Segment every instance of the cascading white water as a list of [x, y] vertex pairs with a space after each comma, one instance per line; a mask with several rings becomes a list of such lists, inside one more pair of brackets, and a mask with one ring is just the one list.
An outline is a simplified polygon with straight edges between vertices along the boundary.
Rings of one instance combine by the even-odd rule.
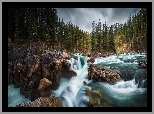
[[78, 62], [77, 67], [78, 65], [78, 70], [82, 69], [82, 67], [80, 59], [80, 54], [79, 53], [75, 54], [78, 56]]
[[[88, 83], [88, 80], [85, 79], [88, 74], [88, 67], [86, 63], [83, 67], [82, 69], [80, 58], [80, 55], [76, 55], [78, 56], [78, 60], [77, 65], [79, 69], [77, 70], [73, 68], [73, 66], [70, 67], [77, 72], [77, 76], [71, 78], [68, 84], [66, 90], [65, 88], [63, 92], [62, 90], [61, 96], [60, 99], [61, 97], [61, 102], [62, 102], [64, 107], [72, 107], [76, 106], [78, 107], [81, 102], [81, 101], [77, 103], [77, 100], [80, 100], [77, 98], [83, 99], [87, 99], [85, 100], [89, 99], [84, 95], [81, 94], [81, 91], [83, 91], [83, 83], [84, 81]], [[71, 65], [73, 65], [72, 62]], [[72, 61], [74, 61], [73, 59]], [[82, 106], [84, 106], [83, 104]], [[82, 98], [83, 97], [85, 98]]]
[[[85, 57], [84, 62], [85, 63], [83, 67], [82, 67], [81, 63], [81, 59], [79, 54], [75, 54], [77, 57], [78, 55], [78, 60], [74, 60], [72, 57], [71, 60], [67, 60], [71, 63], [71, 68], [75, 71], [77, 72], [77, 76], [74, 77], [70, 79], [70, 80], [67, 84], [67, 86], [61, 93], [59, 97], [64, 107], [86, 107], [85, 102], [89, 100], [88, 96], [84, 95], [86, 94], [86, 87], [88, 87], [98, 89], [103, 92], [106, 96], [106, 98], [109, 102], [111, 100], [113, 104], [116, 103], [116, 106], [126, 106], [133, 105], [135, 103], [131, 102], [131, 99], [135, 101], [138, 97], [136, 96], [140, 94], [141, 98], [146, 99], [143, 97], [147, 95], [143, 93], [147, 92], [146, 91], [146, 88], [138, 88], [138, 83], [135, 83], [135, 79], [129, 80], [130, 81], [125, 81], [121, 80], [121, 81], [113, 85], [112, 85], [108, 83], [101, 82], [91, 83], [93, 81], [88, 81], [86, 78], [88, 74], [88, 68], [86, 60], [87, 62], [88, 57]], [[138, 71], [137, 67], [137, 63], [136, 58], [139, 57], [143, 57], [146, 55], [136, 55], [128, 54], [130, 55], [125, 54], [121, 54], [119, 55], [114, 55], [109, 57], [103, 58], [96, 58], [94, 64], [103, 64], [103, 66], [108, 67], [117, 66], [122, 67], [120, 68], [126, 67], [126, 69], [130, 68], [130, 71]], [[86, 86], [82, 83], [85, 82], [91, 84], [88, 86]], [[142, 86], [145, 81], [142, 81], [141, 83], [141, 87]], [[124, 102], [128, 101], [127, 102], [127, 103]], [[73, 67], [76, 66], [78, 67]]]
[[[145, 72], [144, 69], [139, 69], [138, 66], [138, 61], [146, 58], [146, 56], [145, 54], [139, 55], [141, 54], [121, 54], [119, 55], [114, 55], [109, 57], [103, 58], [97, 58], [94, 64], [98, 64], [101, 66], [109, 67], [113, 69], [115, 68], [119, 68], [132, 75], [133, 75], [134, 78], [132, 80], [126, 81], [120, 80], [122, 81], [115, 83], [117, 84], [112, 85], [108, 83], [100, 82], [94, 83], [96, 84], [92, 84], [89, 86], [94, 88], [92, 89], [97, 89], [101, 91], [104, 95], [105, 94], [107, 100], [112, 102], [115, 106], [124, 106], [128, 107], [133, 106], [137, 107], [140, 106], [147, 106], [146, 101], [146, 95], [147, 97], [146, 91], [147, 93], [146, 83], [147, 79], [145, 79], [144, 78], [146, 78], [146, 74], [142, 73]], [[135, 76], [140, 76], [140, 78], [143, 78], [143, 79], [141, 82], [140, 86], [138, 86], [139, 82], [137, 84], [135, 81]]]

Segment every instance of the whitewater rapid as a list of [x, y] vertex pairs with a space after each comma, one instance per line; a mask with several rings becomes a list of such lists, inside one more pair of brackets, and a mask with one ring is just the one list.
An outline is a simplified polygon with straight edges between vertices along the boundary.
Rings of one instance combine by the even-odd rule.
[[[120, 80], [122, 81], [115, 83], [117, 84], [112, 85], [108, 83], [101, 82], [91, 83], [93, 81], [86, 79], [86, 78], [88, 74], [88, 68], [87, 61], [88, 57], [84, 57], [77, 53], [78, 54], [73, 54], [78, 57], [78, 61], [73, 58], [72, 57], [69, 61], [72, 69], [77, 72], [77, 76], [71, 78], [67, 83], [63, 89], [63, 91], [59, 92], [59, 90], [54, 91], [55, 95], [58, 93], [60, 94], [56, 95], [60, 98], [62, 103], [64, 107], [86, 107], [85, 102], [90, 100], [89, 99], [89, 98], [86, 94], [86, 87], [91, 88], [93, 88], [93, 91], [99, 90], [101, 95], [102, 92], [104, 96], [105, 95], [106, 95], [106, 99], [113, 103], [114, 105], [115, 106], [128, 106], [126, 107], [133, 106], [139, 106], [134, 103], [134, 102], [139, 101], [145, 106], [147, 105], [143, 103], [146, 102], [146, 95], [147, 89], [148, 88], [142, 88], [142, 86], [147, 79], [143, 79], [141, 82], [140, 87], [138, 86], [139, 84], [135, 82], [135, 78], [136, 74], [141, 75], [139, 73], [135, 73], [136, 72], [141, 72], [141, 70], [137, 68], [138, 62], [139, 61], [143, 59], [147, 59], [145, 54], [124, 54], [114, 55], [107, 57], [104, 58], [100, 57], [96, 58], [94, 63], [93, 64], [101, 66], [108, 68], [112, 68], [113, 69], [117, 67], [122, 69], [125, 70], [129, 70], [131, 75], [133, 75], [134, 74], [134, 78], [132, 80], [126, 81]], [[84, 62], [84, 64], [82, 67], [81, 60], [82, 58]], [[86, 86], [83, 84], [84, 80], [87, 84]], [[137, 99], [140, 95], [141, 99]], [[142, 103], [142, 99], [145, 101]], [[115, 101], [116, 104], [114, 104]]]

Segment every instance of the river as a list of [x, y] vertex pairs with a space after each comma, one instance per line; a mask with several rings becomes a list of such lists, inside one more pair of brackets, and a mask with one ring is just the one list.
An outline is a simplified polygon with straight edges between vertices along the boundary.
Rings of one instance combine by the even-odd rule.
[[[127, 74], [131, 75], [132, 79], [131, 79], [127, 81], [122, 80], [112, 85], [108, 83], [102, 82], [93, 82], [93, 81], [86, 78], [88, 74], [88, 68], [87, 61], [88, 57], [82, 56], [78, 53], [74, 54], [72, 54], [78, 58], [76, 61], [73, 57], [69, 60], [68, 60], [71, 64], [71, 68], [75, 71], [77, 72], [77, 76], [73, 77], [70, 79], [65, 78], [61, 78], [60, 83], [60, 85], [58, 89], [52, 92], [51, 96], [55, 96], [59, 98], [62, 103], [63, 107], [86, 107], [86, 103], [89, 99], [89, 98], [86, 94], [86, 88], [88, 88], [92, 91], [99, 92], [99, 94], [104, 96], [107, 102], [108, 102], [113, 105], [111, 106], [118, 107], [147, 107], [147, 69], [139, 68], [138, 65], [138, 61], [142, 60], [146, 60], [147, 56], [146, 54], [125, 54], [114, 55], [107, 57], [99, 57], [95, 59], [94, 65], [102, 66], [108, 68], [109, 68], [117, 72], [121, 71]], [[14, 106], [22, 102], [23, 102], [29, 101], [29, 99], [22, 96], [20, 93], [18, 88], [14, 88], [13, 85], [8, 85], [8, 106]], [[87, 84], [85, 85], [83, 84], [84, 80]]]

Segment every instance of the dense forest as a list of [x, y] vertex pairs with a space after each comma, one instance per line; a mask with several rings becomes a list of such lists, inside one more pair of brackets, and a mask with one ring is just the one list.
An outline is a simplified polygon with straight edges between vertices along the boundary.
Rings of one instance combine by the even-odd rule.
[[64, 23], [63, 19], [58, 18], [57, 14], [57, 10], [54, 8], [9, 8], [8, 11], [8, 37], [12, 42], [19, 43], [27, 42], [32, 41], [32, 42], [37, 41], [43, 41], [49, 44], [53, 47], [56, 48], [65, 49], [69, 52], [80, 52], [84, 53], [95, 52], [114, 52], [118, 53], [129, 52], [133, 51], [134, 52], [143, 52], [147, 50], [147, 9], [145, 8], [141, 8], [141, 10], [134, 15], [129, 14], [131, 15], [130, 16], [127, 21], [123, 26], [121, 26], [117, 23], [108, 27], [107, 26], [106, 22], [101, 23], [101, 19], [97, 19], [100, 20], [97, 22], [93, 21], [92, 24], [92, 32], [90, 33], [87, 32], [82, 30], [76, 25], [72, 24], [71, 21], [66, 23]]

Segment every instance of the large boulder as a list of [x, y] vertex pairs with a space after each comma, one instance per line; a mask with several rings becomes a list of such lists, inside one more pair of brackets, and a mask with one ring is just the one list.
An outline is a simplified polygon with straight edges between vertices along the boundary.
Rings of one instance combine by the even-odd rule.
[[42, 97], [38, 98], [34, 101], [24, 102], [15, 106], [16, 107], [62, 107], [60, 100], [56, 97], [52, 96], [48, 97]]
[[41, 97], [49, 97], [51, 94], [51, 88], [52, 82], [45, 78], [44, 78], [40, 80], [40, 83], [38, 89]]
[[88, 79], [91, 80], [91, 79], [98, 82], [108, 82], [112, 84], [115, 82], [120, 81], [121, 80], [119, 75], [114, 71], [109, 69], [97, 66], [95, 66], [91, 64], [90, 63], [88, 70]]

